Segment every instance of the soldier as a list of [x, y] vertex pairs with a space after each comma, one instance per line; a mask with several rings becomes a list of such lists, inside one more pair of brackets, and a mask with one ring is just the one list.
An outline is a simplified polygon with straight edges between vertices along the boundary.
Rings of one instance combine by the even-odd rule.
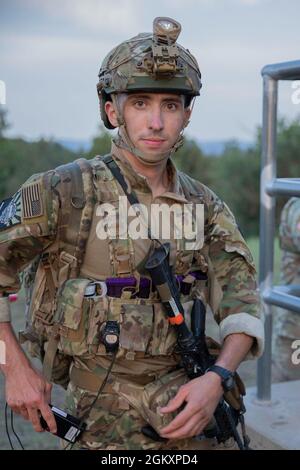
[[[110, 52], [101, 65], [97, 86], [102, 120], [108, 129], [118, 128], [109, 157], [96, 157], [89, 162], [83, 159], [29, 179], [13, 198], [3, 202], [1, 208], [0, 256], [1, 312], [1, 337], [7, 344], [7, 364], [1, 367], [6, 377], [6, 397], [10, 408], [32, 422], [36, 431], [41, 431], [39, 413], [46, 419], [51, 432], [55, 432], [55, 423], [49, 405], [52, 380], [67, 387], [67, 410], [81, 418], [88, 425], [79, 442], [81, 449], [200, 449], [223, 448], [226, 444], [217, 445], [215, 437], [195, 439], [210, 422], [228, 381], [243, 359], [259, 357], [263, 348], [263, 329], [259, 314], [253, 259], [230, 210], [210, 189], [176, 169], [170, 158], [182, 143], [182, 134], [191, 116], [193, 101], [201, 89], [201, 75], [196, 59], [176, 41], [182, 27], [170, 18], [155, 18], [153, 33], [144, 33], [122, 43]], [[145, 265], [154, 242], [150, 238], [117, 232], [127, 209], [130, 222], [137, 223], [129, 206], [119, 206], [120, 195], [126, 198], [125, 190], [132, 205], [134, 194], [149, 214], [155, 204], [180, 208], [188, 204], [201, 204], [204, 209], [204, 244], [188, 246], [189, 232], [178, 238], [174, 232], [160, 239], [171, 243], [170, 259], [187, 320], [195, 298], [199, 298], [210, 307], [219, 326], [222, 347], [216, 362], [218, 367], [188, 382], [180, 366], [180, 358], [175, 348], [177, 339], [174, 327], [169, 323], [157, 292], [153, 289]], [[43, 375], [34, 370], [21, 349], [11, 329], [7, 295], [19, 288], [18, 274], [37, 255], [41, 255], [31, 301], [31, 323], [20, 338], [29, 342], [32, 352], [43, 359]], [[158, 440], [140, 431], [148, 424], [161, 435]], [[144, 218], [140, 218], [140, 232], [149, 230]], [[116, 168], [123, 177], [123, 184], [116, 177]]]
[[[300, 365], [291, 359], [295, 349], [295, 341], [300, 340], [300, 317], [298, 313], [278, 308], [276, 310], [274, 330], [273, 377], [275, 381], [300, 380]], [[285, 285], [300, 285], [300, 199], [293, 196], [285, 205], [282, 211], [279, 233], [280, 239], [280, 246], [282, 250], [280, 275], [281, 273], [281, 283]]]

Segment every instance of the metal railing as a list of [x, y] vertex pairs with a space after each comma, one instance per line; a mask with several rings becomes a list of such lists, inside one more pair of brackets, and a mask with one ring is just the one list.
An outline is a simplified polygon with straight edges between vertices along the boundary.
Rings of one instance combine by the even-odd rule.
[[273, 286], [273, 279], [274, 242], [275, 226], [275, 198], [280, 195], [300, 197], [300, 178], [277, 178], [277, 157], [276, 152], [278, 80], [300, 80], [300, 60], [288, 62], [268, 65], [262, 69], [263, 83], [263, 113], [262, 136], [261, 178], [260, 187], [260, 248], [259, 271], [259, 281], [264, 310], [265, 336], [265, 352], [258, 362], [257, 391], [257, 399], [263, 401], [271, 401], [271, 369], [272, 347], [272, 304], [300, 313], [300, 286]]

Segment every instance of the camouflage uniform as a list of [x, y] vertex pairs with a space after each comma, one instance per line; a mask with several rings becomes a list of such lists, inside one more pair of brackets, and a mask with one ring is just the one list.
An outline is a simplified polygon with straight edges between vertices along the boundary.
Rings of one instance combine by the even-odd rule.
[[[213, 439], [155, 442], [141, 433], [141, 427], [149, 422], [157, 431], [175, 416], [160, 416], [157, 407], [165, 405], [187, 379], [182, 369], [178, 369], [179, 357], [175, 350], [176, 335], [166, 316], [157, 292], [148, 289], [147, 295], [142, 295], [143, 283], [151, 278], [144, 267], [152, 242], [148, 239], [121, 237], [100, 239], [98, 235], [101, 208], [107, 203], [113, 206], [118, 217], [119, 196], [124, 196], [123, 190], [100, 157], [96, 157], [88, 162], [83, 159], [76, 161], [82, 175], [83, 188], [73, 194], [72, 178], [66, 166], [32, 177], [13, 198], [2, 203], [0, 211], [0, 288], [5, 294], [19, 289], [19, 273], [38, 255], [42, 255], [38, 266], [30, 311], [32, 327], [23, 334], [23, 339], [29, 340], [32, 352], [44, 358], [44, 371], [48, 378], [67, 387], [67, 409], [85, 420], [88, 426], [80, 442], [81, 447], [92, 449], [222, 448]], [[195, 298], [199, 297], [210, 307], [219, 326], [221, 342], [231, 333], [245, 333], [255, 338], [249, 358], [260, 356], [263, 348], [263, 328], [259, 316], [259, 307], [253, 259], [230, 210], [210, 189], [176, 169], [170, 157], [181, 142], [180, 137], [169, 155], [164, 155], [170, 188], [154, 200], [147, 179], [135, 172], [124, 156], [124, 148], [130, 150], [138, 158], [144, 158], [131, 144], [121, 112], [118, 113], [119, 135], [112, 147], [111, 153], [124, 177], [129, 191], [134, 191], [139, 201], [149, 210], [153, 204], [204, 204], [204, 244], [197, 249], [187, 249], [185, 238], [177, 239], [172, 230], [169, 241], [171, 245], [170, 260], [174, 272], [185, 286], [180, 295], [187, 322]], [[164, 89], [192, 97], [197, 95], [201, 86], [197, 62], [189, 52], [163, 38], [163, 44], [145, 33], [125, 43], [108, 55], [100, 71], [98, 89], [102, 117], [106, 126], [110, 127], [103, 107], [110, 94], [154, 87], [158, 91]], [[119, 346], [111, 372], [96, 405], [90, 409], [112, 362], [112, 356], [103, 343], [103, 330], [110, 321], [119, 327]], [[118, 280], [124, 283], [126, 279], [135, 279], [135, 287], [125, 286], [117, 294], [102, 291], [104, 281], [108, 287]], [[8, 303], [1, 301], [1, 321], [9, 320]], [[102, 286], [92, 297], [85, 294], [91, 286]], [[208, 345], [215, 349], [215, 343], [208, 339]], [[138, 60], [138, 54], [145, 55], [143, 60]]]
[[[88, 419], [88, 431], [81, 445], [91, 448], [157, 448], [164, 444], [154, 442], [140, 434], [141, 425], [146, 422], [143, 410], [137, 411], [130, 401], [130, 396], [142, 396], [148, 385], [173, 371], [179, 359], [174, 352], [176, 336], [166, 319], [160, 302], [156, 299], [131, 299], [125, 292], [122, 298], [95, 297], [91, 299], [83, 297], [84, 289], [90, 281], [130, 275], [140, 276], [142, 263], [148, 255], [149, 240], [100, 240], [95, 236], [97, 220], [97, 206], [105, 201], [114, 201], [122, 192], [98, 157], [90, 162], [94, 168], [94, 180], [98, 201], [95, 206], [86, 252], [79, 279], [65, 281], [63, 290], [58, 297], [56, 311], [52, 310], [43, 264], [40, 263], [37, 274], [38, 282], [33, 300], [34, 320], [36, 328], [48, 328], [53, 319], [60, 318], [64, 328], [58, 347], [60, 352], [72, 358], [71, 379], [68, 388], [68, 410], [82, 416], [91, 403], [111, 361], [99, 340], [98, 331], [108, 318], [115, 318], [121, 323], [120, 346], [113, 370], [103, 394]], [[171, 204], [175, 201], [183, 205], [187, 200], [185, 194], [192, 200], [205, 203], [205, 242], [203, 247], [195, 252], [185, 251], [181, 240], [171, 240], [171, 261], [175, 267], [175, 274], [187, 275], [191, 270], [200, 268], [202, 272], [208, 274], [207, 279], [194, 281], [191, 292], [181, 298], [187, 314], [191, 306], [191, 300], [196, 294], [206, 298], [220, 327], [221, 340], [231, 333], [243, 332], [257, 338], [250, 354], [254, 357], [261, 353], [263, 339], [261, 323], [258, 317], [258, 307], [254, 268], [251, 255], [228, 208], [207, 187], [175, 169], [170, 160], [168, 166], [173, 188], [154, 201]], [[2, 292], [16, 291], [19, 287], [18, 273], [39, 253], [53, 251], [60, 237], [56, 229], [60, 213], [60, 193], [62, 185], [55, 171], [34, 177], [22, 187], [21, 203], [15, 217], [6, 221], [7, 226], [0, 231], [0, 279]], [[151, 190], [144, 178], [134, 172], [128, 163], [121, 157], [123, 151], [113, 146], [113, 153], [122, 171], [141, 201], [147, 205], [153, 202]], [[32, 179], [39, 184], [39, 194], [43, 196], [42, 209], [38, 217], [26, 218], [26, 189], [32, 185]], [[76, 376], [77, 369], [87, 371], [86, 378]], [[78, 385], [83, 379], [90, 385], [84, 389]], [[204, 442], [195, 441], [191, 446], [205, 446]], [[183, 377], [178, 377], [177, 385], [184, 383]], [[91, 376], [98, 377], [94, 385]], [[53, 266], [58, 262], [54, 255]], [[192, 444], [184, 441], [183, 446]]]
[[[275, 313], [273, 366], [274, 380], [278, 380], [282, 381], [289, 380], [300, 380], [300, 366], [292, 363], [291, 359], [293, 351], [292, 344], [295, 340], [300, 340], [300, 315], [295, 312], [277, 308]], [[282, 251], [280, 275], [282, 284], [289, 285], [295, 284], [300, 286], [300, 199], [295, 197], [287, 202], [282, 211], [280, 227], [280, 244]]]

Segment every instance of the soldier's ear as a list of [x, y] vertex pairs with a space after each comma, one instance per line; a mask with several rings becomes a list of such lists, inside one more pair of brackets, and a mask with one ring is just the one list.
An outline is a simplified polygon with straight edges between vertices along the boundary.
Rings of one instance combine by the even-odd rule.
[[118, 127], [117, 113], [116, 113], [114, 105], [111, 101], [107, 101], [105, 104], [105, 111], [110, 122], [114, 127]]

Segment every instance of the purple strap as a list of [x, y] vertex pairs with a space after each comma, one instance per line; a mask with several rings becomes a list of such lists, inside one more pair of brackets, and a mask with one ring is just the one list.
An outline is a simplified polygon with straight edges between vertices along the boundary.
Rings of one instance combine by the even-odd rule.
[[[112, 277], [106, 279], [107, 291], [107, 295], [111, 297], [121, 297], [122, 290], [130, 290], [134, 291], [135, 286], [137, 281], [135, 277], [124, 277], [122, 278]], [[150, 288], [151, 284], [150, 279], [143, 277], [140, 280], [140, 287], [138, 292], [133, 296], [140, 298], [148, 298], [150, 293]], [[188, 295], [192, 284], [183, 282], [183, 279], [187, 276], [179, 275], [175, 275], [176, 278], [180, 286], [180, 290], [183, 295]], [[207, 279], [207, 275], [200, 271], [189, 272], [190, 275], [194, 276], [196, 280], [203, 279]]]

